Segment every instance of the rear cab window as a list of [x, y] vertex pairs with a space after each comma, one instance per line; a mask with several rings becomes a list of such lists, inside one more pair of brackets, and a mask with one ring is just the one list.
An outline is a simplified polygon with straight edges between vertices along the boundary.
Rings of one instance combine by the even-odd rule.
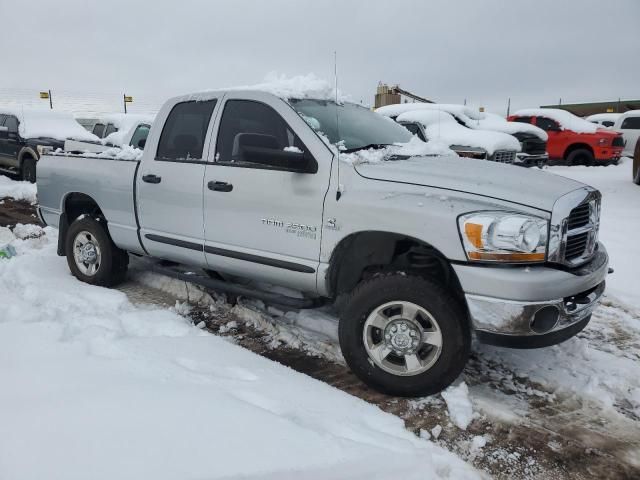
[[8, 115], [5, 120], [4, 125], [4, 126], [8, 128], [8, 132], [11, 133], [17, 133], [18, 131], [18, 127], [19, 123], [16, 117], [12, 115]]
[[208, 128], [217, 99], [204, 101], [189, 101], [176, 104], [169, 114], [163, 128], [154, 160], [182, 162], [203, 162], [203, 151]]
[[118, 129], [111, 123], [110, 123], [106, 125], [106, 126], [104, 134], [105, 137], [113, 133], [118, 131]]

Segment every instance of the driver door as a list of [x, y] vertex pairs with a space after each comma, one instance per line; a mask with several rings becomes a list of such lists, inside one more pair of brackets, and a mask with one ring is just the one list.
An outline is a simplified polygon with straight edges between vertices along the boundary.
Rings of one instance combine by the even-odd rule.
[[[255, 278], [305, 291], [315, 291], [319, 259], [324, 199], [329, 186], [330, 164], [315, 159], [306, 142], [301, 139], [290, 125], [300, 125], [301, 135], [313, 134], [294, 111], [280, 99], [259, 94], [231, 92], [225, 95], [210, 152], [215, 161], [207, 164], [204, 182], [205, 255], [210, 269], [235, 275]], [[287, 157], [286, 152], [305, 153], [317, 166], [317, 172], [300, 173], [283, 165], [279, 160]], [[243, 153], [243, 142], [248, 138], [260, 144], [258, 148], [262, 153], [261, 163], [255, 163], [250, 156]]]

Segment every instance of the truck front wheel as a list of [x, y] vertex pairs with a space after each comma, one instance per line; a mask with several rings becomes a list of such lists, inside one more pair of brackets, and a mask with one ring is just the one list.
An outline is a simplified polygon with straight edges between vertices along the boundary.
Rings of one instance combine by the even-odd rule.
[[78, 279], [86, 283], [108, 287], [120, 283], [124, 280], [128, 265], [128, 256], [126, 252], [116, 247], [109, 235], [103, 223], [91, 217], [85, 216], [76, 220], [69, 226], [65, 242], [65, 251], [67, 262], [72, 274]]
[[352, 371], [366, 384], [386, 394], [405, 396], [419, 396], [435, 394], [450, 385], [461, 374], [470, 353], [471, 334], [467, 316], [459, 301], [438, 284], [417, 276], [393, 273], [374, 277], [359, 284], [349, 296], [340, 319], [339, 336], [342, 353]]
[[569, 153], [566, 158], [567, 164], [572, 166], [577, 165], [595, 165], [595, 159], [593, 154], [590, 150], [582, 148], [578, 148]]

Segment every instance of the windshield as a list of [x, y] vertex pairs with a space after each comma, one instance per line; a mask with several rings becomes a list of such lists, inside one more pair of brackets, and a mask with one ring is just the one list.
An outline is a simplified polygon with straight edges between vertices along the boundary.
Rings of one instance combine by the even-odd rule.
[[[403, 127], [388, 119], [364, 107], [350, 103], [338, 105], [334, 102], [322, 100], [290, 100], [290, 104], [313, 129], [327, 137], [332, 144], [343, 142], [345, 150], [351, 150], [388, 145], [396, 143], [405, 143], [411, 140], [412, 134]], [[338, 117], [339, 130], [336, 126], [336, 117]]]

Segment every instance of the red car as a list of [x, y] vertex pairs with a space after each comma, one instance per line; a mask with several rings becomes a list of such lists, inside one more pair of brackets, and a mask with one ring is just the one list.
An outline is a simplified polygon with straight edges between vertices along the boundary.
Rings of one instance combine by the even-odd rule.
[[550, 161], [565, 162], [570, 165], [582, 164], [587, 165], [618, 163], [624, 146], [622, 135], [614, 131], [602, 128], [596, 124], [589, 122], [566, 111], [557, 109], [525, 109], [510, 116], [507, 120], [532, 124], [546, 131], [548, 135], [547, 149]]

